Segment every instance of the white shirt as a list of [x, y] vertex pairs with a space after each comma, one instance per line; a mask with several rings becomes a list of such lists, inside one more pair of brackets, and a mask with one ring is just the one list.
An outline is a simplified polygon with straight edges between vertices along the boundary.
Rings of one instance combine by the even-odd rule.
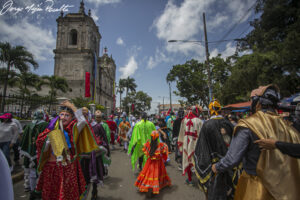
[[19, 131], [18, 127], [16, 123], [12, 122], [5, 123], [1, 122], [0, 125], [0, 142], [12, 142], [10, 143], [15, 144], [19, 134], [18, 135]]

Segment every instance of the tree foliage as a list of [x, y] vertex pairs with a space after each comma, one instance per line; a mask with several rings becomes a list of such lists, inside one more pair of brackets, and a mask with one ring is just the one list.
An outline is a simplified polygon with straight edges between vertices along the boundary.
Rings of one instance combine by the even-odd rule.
[[[6, 42], [7, 43], [0, 42], [0, 62], [2, 62], [5, 66], [6, 64], [6, 75], [4, 81], [3, 96], [6, 96], [7, 87], [10, 73], [12, 68], [13, 69], [18, 69], [21, 73], [29, 70], [31, 65], [34, 69], [38, 68], [38, 64], [37, 63], [34, 59], [33, 54], [26, 50], [26, 48], [22, 46], [11, 46], [10, 43]], [[5, 99], [3, 99], [1, 107], [1, 110], [3, 113], [5, 104]]]
[[[277, 84], [281, 91], [281, 96], [288, 96], [300, 91], [300, 7], [300, 1], [296, 0], [257, 0], [256, 11], [259, 17], [250, 23], [254, 29], [238, 42], [238, 52], [227, 59], [222, 59], [220, 55], [210, 60], [211, 74], [213, 92], [213, 96], [221, 101], [222, 105], [227, 104], [240, 102], [249, 100], [251, 90], [261, 85], [266, 85], [272, 83]], [[174, 65], [167, 76], [167, 81], [175, 81], [178, 90], [177, 94], [182, 97], [185, 97], [190, 104], [198, 101], [207, 102], [208, 93], [206, 88], [207, 82], [207, 74], [205, 70], [204, 64], [191, 60], [182, 65]]]
[[[133, 103], [134, 106], [134, 109], [133, 114], [135, 115], [139, 115], [143, 112], [147, 111], [151, 109], [151, 104], [152, 98], [146, 93], [142, 91], [137, 91], [139, 92], [132, 92], [128, 93], [127, 98], [126, 96], [123, 100], [123, 105], [127, 105], [128, 109]], [[127, 111], [128, 112], [130, 110], [127, 110]]]

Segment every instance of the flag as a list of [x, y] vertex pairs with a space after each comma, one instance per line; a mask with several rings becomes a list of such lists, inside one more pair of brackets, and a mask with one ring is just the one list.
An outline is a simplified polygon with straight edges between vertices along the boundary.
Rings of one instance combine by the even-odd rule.
[[134, 112], [135, 106], [132, 102], [131, 108], [132, 112]]
[[90, 88], [90, 73], [88, 72], [86, 72], [85, 77], [85, 97], [91, 97]]
[[171, 109], [170, 107], [166, 115], [170, 115]]

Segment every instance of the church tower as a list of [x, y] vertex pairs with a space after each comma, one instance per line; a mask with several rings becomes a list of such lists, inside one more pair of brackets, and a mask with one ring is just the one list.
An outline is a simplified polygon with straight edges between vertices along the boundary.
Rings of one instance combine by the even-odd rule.
[[85, 97], [85, 91], [86, 77], [87, 71], [90, 75], [90, 87], [91, 99], [93, 99], [95, 88], [95, 84], [99, 78], [99, 74], [97, 65], [98, 61], [99, 49], [101, 37], [97, 26], [92, 18], [89, 9], [88, 15], [86, 15], [83, 0], [81, 0], [80, 7], [78, 13], [70, 13], [64, 16], [63, 12], [57, 19], [57, 34], [56, 49], [54, 49], [55, 58], [54, 75], [57, 76], [63, 77], [67, 80], [68, 84], [72, 91], [62, 94], [58, 94], [68, 98]]

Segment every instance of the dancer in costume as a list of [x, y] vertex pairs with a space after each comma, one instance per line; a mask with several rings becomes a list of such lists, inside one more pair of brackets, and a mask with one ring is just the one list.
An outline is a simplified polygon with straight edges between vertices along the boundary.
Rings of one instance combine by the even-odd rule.
[[206, 198], [210, 200], [215, 199], [233, 199], [234, 191], [233, 182], [232, 177], [236, 177], [236, 182], [239, 176], [234, 176], [233, 170], [229, 170], [216, 176], [215, 177], [211, 170], [211, 166], [225, 156], [226, 153], [231, 140], [233, 130], [233, 126], [229, 120], [224, 119], [222, 115], [220, 115], [221, 107], [220, 103], [216, 100], [213, 100], [209, 105], [210, 116], [211, 114], [210, 120], [206, 121], [203, 125], [201, 129], [200, 134], [196, 146], [194, 155], [194, 159], [197, 178], [199, 179], [199, 184], [200, 188], [205, 192]]
[[34, 112], [33, 118], [32, 122], [31, 122], [25, 126], [24, 131], [21, 142], [20, 149], [20, 154], [25, 157], [24, 158], [24, 165], [23, 163], [24, 171], [24, 183], [25, 191], [34, 191], [37, 181], [37, 174], [36, 170], [37, 166], [37, 162], [36, 145], [35, 141], [37, 140], [39, 134], [43, 132], [47, 127], [48, 123], [43, 120], [45, 114], [43, 110], [39, 109]]
[[176, 117], [173, 111], [170, 112], [170, 117], [167, 121], [166, 124], [168, 131], [168, 138], [170, 145], [170, 147], [168, 144], [169, 150], [170, 152], [175, 150], [175, 144], [174, 146], [172, 142], [173, 136], [173, 125], [176, 118]]
[[159, 134], [156, 130], [151, 133], [151, 141], [149, 140], [147, 141], [142, 149], [147, 159], [146, 163], [136, 180], [135, 186], [138, 187], [140, 192], [150, 192], [151, 189], [153, 194], [159, 194], [159, 191], [163, 188], [171, 185], [171, 181], [166, 171], [164, 163], [168, 156], [168, 148], [166, 144], [159, 142]]
[[101, 110], [96, 110], [95, 113], [95, 118], [97, 123], [100, 124], [101, 124], [101, 125], [104, 129], [105, 130], [108, 141], [112, 140], [111, 139], [111, 136], [110, 129], [107, 123], [106, 122], [106, 118], [105, 114], [100, 111]]
[[299, 176], [300, 166], [300, 160], [283, 154], [279, 151], [269, 150], [260, 151], [258, 144], [255, 144], [254, 141], [260, 139], [272, 138], [279, 141], [293, 143], [300, 143], [300, 138], [298, 132], [284, 121], [276, 112], [277, 103], [279, 102], [280, 96], [278, 87], [274, 85], [262, 86], [251, 92], [251, 96], [252, 102], [251, 107], [253, 115], [245, 119], [240, 119], [234, 130], [232, 140], [226, 155], [217, 163], [212, 166], [212, 170], [216, 173], [224, 172], [234, 167], [243, 160], [243, 165], [244, 171], [239, 179], [234, 198], [238, 200], [284, 200], [282, 199], [294, 200], [299, 199], [300, 193], [299, 186], [300, 174]]
[[37, 169], [40, 174], [39, 180], [35, 191], [42, 193], [42, 200], [77, 200], [83, 195], [86, 189], [86, 184], [79, 161], [80, 154], [84, 153], [88, 153], [98, 149], [100, 149], [96, 143], [91, 130], [82, 114], [78, 113], [76, 107], [68, 101], [64, 101], [61, 105], [59, 116], [51, 121], [48, 127], [43, 133], [39, 134], [36, 144], [37, 148], [38, 167]]
[[83, 172], [84, 177], [87, 184], [92, 184], [92, 198], [90, 199], [94, 200], [97, 199], [97, 185], [102, 184], [103, 182], [103, 178], [105, 173], [105, 169], [103, 161], [103, 157], [109, 156], [110, 152], [109, 151], [109, 147], [107, 138], [106, 133], [104, 129], [100, 123], [92, 122], [90, 125], [91, 119], [91, 112], [85, 107], [76, 111], [80, 114], [81, 111], [84, 116], [89, 126], [92, 126], [93, 134], [98, 146], [99, 146], [99, 150], [95, 150], [90, 153], [81, 154], [81, 158], [80, 162]]
[[141, 121], [136, 123], [134, 128], [133, 131], [129, 146], [128, 153], [129, 154], [131, 154], [131, 163], [133, 171], [135, 169], [135, 165], [138, 160], [138, 165], [140, 170], [142, 170], [142, 167], [145, 163], [147, 159], [146, 158], [142, 150], [143, 146], [147, 141], [151, 139], [150, 135], [152, 131], [156, 130], [154, 125], [151, 121], [147, 120], [147, 113], [143, 112], [145, 113], [142, 113], [142, 119]]
[[106, 122], [109, 127], [111, 136], [110, 145], [111, 143], [111, 148], [114, 149], [115, 147], [114, 148], [115, 140], [115, 136], [117, 132], [117, 125], [115, 121], [113, 119], [113, 115], [110, 115], [108, 120]]
[[127, 134], [129, 130], [131, 127], [130, 123], [127, 121], [126, 120], [126, 115], [123, 115], [122, 117], [122, 121], [119, 126], [119, 143], [121, 144], [122, 140], [124, 143], [124, 151], [127, 152], [128, 148], [128, 141]]
[[177, 115], [177, 117], [175, 121], [174, 120], [173, 129], [173, 138], [172, 142], [174, 143], [175, 147], [175, 161], [179, 164], [178, 169], [181, 170], [182, 170], [182, 156], [180, 152], [177, 144], [178, 142], [178, 138], [181, 125], [181, 123], [184, 118], [184, 110], [183, 108], [179, 108]]
[[192, 161], [195, 149], [195, 148], [203, 123], [201, 119], [199, 119], [200, 111], [201, 113], [201, 108], [196, 106], [193, 106], [187, 115], [182, 122], [179, 134], [178, 140], [178, 144], [179, 150], [182, 154], [182, 167], [183, 175], [188, 174], [188, 179], [186, 179], [186, 183], [189, 185], [193, 185], [192, 180], [192, 172], [191, 170], [194, 165]]

